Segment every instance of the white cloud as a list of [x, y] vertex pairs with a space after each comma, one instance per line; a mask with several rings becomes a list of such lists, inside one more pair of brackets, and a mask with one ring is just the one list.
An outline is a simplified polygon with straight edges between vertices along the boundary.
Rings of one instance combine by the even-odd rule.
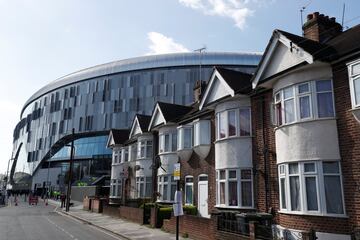
[[260, 0], [177, 0], [182, 4], [187, 7], [197, 10], [201, 11], [207, 15], [218, 16], [230, 18], [235, 22], [235, 26], [241, 29], [245, 29], [247, 18], [253, 15], [254, 11], [250, 9], [247, 5], [252, 1], [258, 2]]
[[182, 52], [189, 52], [189, 50], [181, 44], [177, 43], [173, 39], [162, 34], [157, 32], [150, 32], [147, 34], [148, 38], [151, 42], [150, 47], [149, 45], [150, 52], [146, 55], [159, 54], [169, 53]]

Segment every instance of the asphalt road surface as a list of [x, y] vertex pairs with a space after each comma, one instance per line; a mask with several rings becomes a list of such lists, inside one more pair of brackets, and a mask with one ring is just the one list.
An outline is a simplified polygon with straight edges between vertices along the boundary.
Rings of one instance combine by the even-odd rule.
[[48, 205], [47, 207], [42, 201], [37, 205], [31, 205], [31, 206], [22, 199], [17, 206], [13, 204], [0, 208], [0, 240], [104, 240], [121, 240], [122, 238], [104, 231], [95, 227], [82, 222], [65, 215], [61, 215], [54, 211], [56, 207]]

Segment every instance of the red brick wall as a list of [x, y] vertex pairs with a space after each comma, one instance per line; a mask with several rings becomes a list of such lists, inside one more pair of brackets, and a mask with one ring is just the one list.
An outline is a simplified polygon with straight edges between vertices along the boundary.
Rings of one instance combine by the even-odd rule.
[[128, 207], [124, 206], [120, 206], [119, 209], [119, 214], [120, 218], [122, 218], [141, 224], [143, 224], [144, 214], [144, 210], [139, 208]]
[[346, 212], [349, 217], [349, 229], [353, 229], [360, 226], [360, 191], [359, 189], [360, 183], [360, 124], [355, 119], [349, 110], [352, 108], [351, 103], [350, 91], [348, 74], [346, 64], [341, 63], [333, 66], [333, 81], [336, 113], [341, 160], [341, 164], [343, 177], [343, 181]]
[[[271, 111], [270, 111], [272, 99], [272, 91], [270, 90], [256, 95], [251, 98], [252, 116], [253, 149], [254, 179], [254, 194], [255, 206], [259, 212], [268, 212], [272, 209], [278, 209], [279, 202], [278, 201], [278, 191], [277, 168], [276, 161], [275, 138], [274, 130], [271, 124]], [[268, 183], [266, 188], [266, 178]], [[266, 158], [266, 164], [264, 163]]]
[[119, 210], [119, 206], [115, 206], [104, 204], [103, 207], [103, 214], [114, 217], [120, 217]]
[[[200, 217], [188, 215], [184, 215], [179, 218], [179, 233], [182, 235], [187, 233], [189, 238], [197, 240], [215, 240], [216, 221], [213, 219], [202, 218]], [[168, 232], [175, 233], [176, 231], [176, 217], [172, 217], [172, 218], [168, 220], [164, 220], [163, 229]]]
[[91, 210], [94, 212], [98, 213], [102, 213], [103, 208], [102, 207], [102, 200], [100, 199], [91, 199]]

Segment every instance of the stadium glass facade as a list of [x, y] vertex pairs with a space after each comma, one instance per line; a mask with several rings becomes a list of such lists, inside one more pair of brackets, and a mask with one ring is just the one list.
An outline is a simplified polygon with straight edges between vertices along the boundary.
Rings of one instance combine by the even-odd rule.
[[[75, 160], [105, 159], [110, 174], [110, 151], [106, 149], [106, 139], [110, 129], [128, 129], [136, 113], [150, 115], [156, 102], [160, 101], [181, 104], [190, 104], [193, 100], [193, 89], [195, 82], [200, 79], [208, 80], [214, 66], [220, 66], [252, 73], [257, 65], [261, 55], [253, 53], [201, 53], [181, 53], [141, 57], [114, 62], [97, 66], [79, 71], [61, 78], [49, 84], [38, 91], [26, 102], [21, 114], [21, 119], [14, 130], [13, 141], [13, 155], [15, 159], [11, 170], [11, 177], [18, 172], [33, 175], [43, 162], [43, 168], [47, 166], [46, 161], [57, 162], [69, 160], [69, 149], [66, 145], [75, 138]], [[75, 129], [75, 136], [70, 135], [73, 128]], [[91, 170], [91, 166], [86, 166]]]

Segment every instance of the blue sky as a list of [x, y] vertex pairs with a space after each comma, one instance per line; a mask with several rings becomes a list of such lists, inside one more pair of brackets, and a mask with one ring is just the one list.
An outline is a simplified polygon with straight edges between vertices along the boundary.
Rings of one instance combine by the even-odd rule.
[[300, 9], [305, 5], [304, 15], [317, 11], [341, 20], [343, 2], [346, 4], [345, 19], [345, 26], [351, 27], [360, 23], [360, 1], [356, 0], [200, 0], [53, 0], [0, 0], [0, 78], [2, 85], [0, 100], [0, 111], [2, 115], [0, 122], [0, 173], [6, 172], [7, 162], [11, 156], [12, 144], [12, 131], [19, 119], [21, 109], [26, 100], [37, 90], [52, 80], [77, 70], [106, 62], [149, 54], [184, 51], [189, 51], [206, 46], [208, 51], [240, 51], [261, 52], [265, 49], [273, 29], [277, 28], [301, 35]]

